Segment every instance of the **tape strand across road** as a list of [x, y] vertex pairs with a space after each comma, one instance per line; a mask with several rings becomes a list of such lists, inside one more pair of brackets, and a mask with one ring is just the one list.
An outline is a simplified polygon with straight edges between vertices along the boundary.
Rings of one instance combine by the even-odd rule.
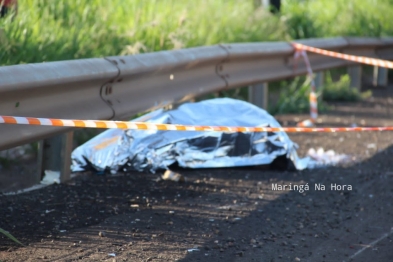
[[209, 132], [213, 131], [222, 132], [285, 132], [289, 133], [304, 132], [322, 132], [326, 133], [331, 132], [351, 132], [374, 131], [393, 131], [393, 126], [383, 127], [322, 127], [318, 128], [296, 127], [246, 127], [234, 126], [236, 127], [228, 126], [200, 126], [186, 125], [166, 124], [162, 124], [142, 122], [115, 121], [93, 120], [78, 120], [64, 119], [42, 118], [7, 116], [0, 116], [0, 124], [29, 125], [46, 126], [67, 127], [90, 128], [100, 128], [107, 129], [116, 128], [121, 129], [144, 130], [178, 131], [198, 131]]
[[376, 66], [380, 67], [393, 69], [393, 62], [385, 60], [372, 58], [367, 57], [350, 55], [326, 50], [313, 47], [305, 45], [298, 43], [293, 43], [294, 48], [297, 50], [303, 50], [323, 55], [342, 59], [359, 63]]

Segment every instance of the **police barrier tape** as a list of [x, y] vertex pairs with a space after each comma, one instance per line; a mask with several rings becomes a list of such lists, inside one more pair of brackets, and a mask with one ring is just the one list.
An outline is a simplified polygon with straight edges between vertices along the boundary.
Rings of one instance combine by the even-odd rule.
[[389, 61], [385, 60], [371, 58], [359, 56], [349, 55], [317, 48], [297, 43], [292, 43], [296, 51], [295, 52], [294, 60], [296, 62], [299, 56], [303, 56], [306, 66], [308, 75], [311, 79], [311, 87], [309, 99], [310, 107], [310, 113], [311, 119], [300, 122], [298, 126], [302, 127], [313, 126], [315, 123], [318, 116], [317, 106], [317, 102], [316, 89], [312, 69], [307, 56], [306, 51], [342, 59], [346, 60], [380, 67], [389, 68], [393, 69], [393, 63]]
[[383, 127], [323, 127], [319, 128], [295, 127], [240, 127], [236, 126], [232, 127], [228, 126], [199, 126], [170, 124], [161, 124], [142, 122], [112, 121], [88, 120], [57, 119], [49, 118], [36, 118], [28, 117], [6, 116], [0, 116], [0, 123], [6, 124], [29, 125], [47, 126], [68, 127], [91, 128], [97, 128], [110, 129], [114, 128], [121, 129], [144, 130], [178, 131], [200, 131], [209, 132], [213, 131], [222, 132], [285, 132], [289, 133], [300, 132], [347, 132], [370, 131], [393, 131], [393, 126]]
[[393, 69], [393, 62], [392, 62], [385, 60], [378, 59], [365, 57], [361, 56], [357, 56], [345, 54], [340, 53], [326, 50], [313, 47], [297, 43], [293, 43], [294, 48], [297, 50], [303, 50], [323, 55], [329, 56], [346, 60], [360, 63], [370, 65], [376, 66], [380, 67]]

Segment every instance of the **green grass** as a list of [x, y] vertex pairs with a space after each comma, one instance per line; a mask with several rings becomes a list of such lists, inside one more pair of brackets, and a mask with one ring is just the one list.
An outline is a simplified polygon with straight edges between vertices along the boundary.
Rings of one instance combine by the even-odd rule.
[[341, 101], [354, 102], [362, 100], [371, 97], [372, 93], [371, 90], [365, 92], [361, 92], [356, 88], [350, 87], [350, 78], [348, 74], [346, 74], [341, 76], [340, 80], [335, 82], [332, 81], [331, 77], [328, 77], [325, 84], [323, 88], [322, 96], [324, 101]]
[[393, 11], [393, 2], [389, 0], [351, 0], [341, 1], [319, 0], [283, 0], [281, 16], [276, 16], [262, 10], [255, 10], [252, 0], [126, 0], [75, 0], [71, 1], [61, 0], [52, 1], [44, 0], [25, 0], [20, 2], [18, 15], [12, 23], [10, 19], [0, 19], [0, 42], [2, 47], [0, 53], [0, 65], [5, 65], [119, 55], [209, 45], [226, 42], [286, 41], [299, 38], [341, 36], [377, 36], [392, 35], [393, 25], [390, 21], [390, 15]]
[[10, 239], [16, 243], [21, 244], [19, 245], [25, 246], [20, 242], [11, 234], [7, 231], [3, 230], [5, 229], [0, 228], [0, 233], [1, 233], [6, 236], [6, 237]]
[[6, 65], [37, 62], [131, 54], [214, 44], [224, 42], [274, 41], [286, 38], [285, 28], [278, 18], [264, 11], [254, 12], [251, 2], [236, 0], [204, 0], [202, 5], [201, 1], [155, 0], [115, 0], [111, 1], [97, 0], [52, 1], [42, 0], [27, 0], [20, 3], [19, 14], [13, 22], [9, 19], [3, 19], [0, 23], [2, 30], [2, 40], [1, 64]]
[[289, 34], [294, 38], [328, 37], [341, 36], [366, 36], [371, 37], [388, 36], [393, 34], [393, 25], [391, 22], [391, 14], [393, 10], [393, 0], [348, 0], [342, 1], [320, 0], [284, 0], [283, 6], [284, 10], [284, 15]]
[[[281, 82], [280, 95], [276, 105], [270, 106], [268, 111], [272, 114], [276, 115], [277, 114], [300, 113], [308, 113], [310, 110], [309, 104], [310, 84], [310, 79], [303, 77], [298, 77], [289, 82], [285, 81]], [[320, 95], [322, 90], [318, 90], [317, 94], [318, 100], [318, 111], [323, 112], [328, 109], [325, 103], [321, 99]]]
[[6, 169], [10, 168], [11, 165], [14, 164], [14, 161], [12, 160], [7, 156], [5, 157], [0, 157], [0, 166], [4, 167]]
[[[270, 105], [269, 112], [273, 114], [305, 113], [310, 111], [309, 106], [310, 80], [305, 77], [298, 77], [291, 81], [280, 81], [281, 86], [278, 87], [280, 95], [276, 105]], [[361, 92], [356, 88], [351, 87], [350, 82], [349, 74], [343, 74], [338, 81], [332, 81], [331, 71], [326, 71], [327, 76], [324, 85], [317, 90], [318, 104], [318, 112], [325, 112], [330, 109], [326, 102], [339, 101], [354, 102], [360, 101], [371, 97], [372, 93], [371, 91]]]

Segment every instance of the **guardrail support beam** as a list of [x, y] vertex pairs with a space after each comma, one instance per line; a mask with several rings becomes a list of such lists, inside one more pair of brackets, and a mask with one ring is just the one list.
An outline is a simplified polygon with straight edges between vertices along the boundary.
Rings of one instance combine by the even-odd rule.
[[353, 66], [349, 66], [347, 69], [350, 79], [350, 86], [353, 88], [357, 88], [360, 92], [361, 86], [361, 82], [362, 68], [360, 65], [357, 65]]
[[315, 86], [317, 90], [318, 93], [323, 87], [324, 83], [324, 73], [322, 70], [321, 72], [317, 72], [315, 75], [314, 82], [315, 80]]
[[248, 98], [249, 102], [257, 106], [266, 110], [267, 110], [268, 106], [268, 84], [266, 83], [260, 83], [252, 86], [249, 86], [248, 93]]
[[69, 131], [69, 132], [59, 135], [40, 141], [39, 145], [38, 158], [38, 171], [42, 180], [45, 174], [45, 170], [48, 170], [60, 172], [60, 182], [64, 182], [70, 179], [71, 167], [71, 154], [73, 147], [73, 131]]
[[315, 84], [317, 89], [319, 89], [323, 87], [324, 83], [324, 72], [317, 72], [315, 75]]
[[379, 67], [375, 66], [374, 68], [373, 77], [373, 85], [376, 86], [381, 86], [386, 87], [388, 82], [388, 69], [386, 68]]

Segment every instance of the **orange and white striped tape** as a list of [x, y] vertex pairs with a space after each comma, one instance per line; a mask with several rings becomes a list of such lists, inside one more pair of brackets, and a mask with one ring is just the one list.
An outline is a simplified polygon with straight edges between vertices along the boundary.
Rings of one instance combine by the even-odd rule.
[[298, 132], [347, 132], [370, 131], [393, 131], [393, 126], [389, 127], [331, 127], [317, 128], [295, 127], [248, 127], [212, 126], [200, 126], [186, 125], [166, 124], [162, 124], [142, 122], [111, 121], [89, 120], [56, 119], [50, 118], [17, 117], [17, 116], [0, 116], [0, 123], [6, 124], [29, 125], [47, 126], [68, 127], [93, 128], [102, 128], [106, 129], [115, 128], [122, 129], [145, 130], [179, 131], [198, 131], [237, 132], [285, 132], [289, 133]]
[[339, 53], [322, 49], [317, 48], [297, 43], [293, 43], [294, 48], [297, 50], [303, 50], [323, 55], [329, 56], [346, 60], [360, 63], [370, 65], [376, 66], [380, 67], [393, 69], [393, 62], [392, 62], [385, 60], [378, 59], [365, 57], [361, 56], [357, 56]]

